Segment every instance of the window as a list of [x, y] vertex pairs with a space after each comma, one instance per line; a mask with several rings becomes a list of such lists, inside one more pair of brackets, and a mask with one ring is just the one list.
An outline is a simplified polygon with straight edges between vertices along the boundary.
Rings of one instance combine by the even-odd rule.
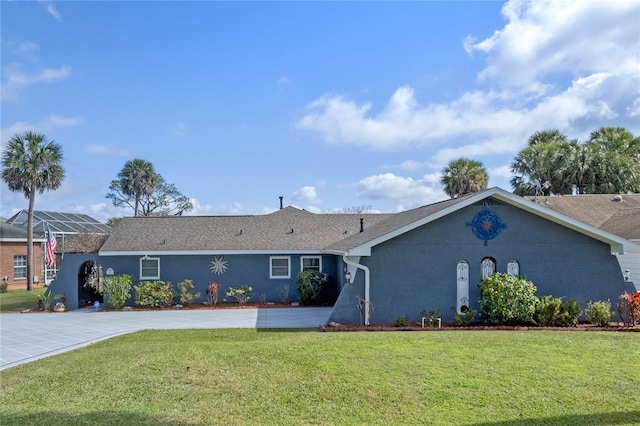
[[22, 255], [14, 256], [14, 279], [23, 278], [27, 278], [27, 256]]
[[152, 258], [144, 257], [140, 259], [140, 279], [160, 279], [160, 269], [159, 258]]
[[270, 278], [290, 278], [290, 257], [277, 257], [273, 256], [275, 257], [270, 257]]
[[519, 262], [516, 260], [511, 260], [507, 265], [507, 273], [511, 275], [518, 276], [519, 276]]
[[457, 312], [461, 314], [469, 310], [469, 263], [465, 260], [460, 260], [457, 265], [457, 299], [456, 306]]
[[483, 280], [494, 274], [496, 270], [496, 263], [494, 259], [489, 257], [487, 257], [482, 260], [481, 265], [481, 279]]
[[316, 271], [320, 272], [322, 267], [321, 262], [321, 257], [317, 256], [302, 256], [301, 259], [301, 270], [309, 270]]

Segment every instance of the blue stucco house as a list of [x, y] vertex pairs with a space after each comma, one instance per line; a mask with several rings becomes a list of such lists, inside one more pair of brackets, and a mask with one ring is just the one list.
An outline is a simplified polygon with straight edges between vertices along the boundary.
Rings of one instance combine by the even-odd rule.
[[589, 301], [610, 299], [614, 304], [620, 294], [640, 288], [640, 194], [622, 195], [587, 195], [556, 197], [520, 197], [498, 187], [394, 214], [314, 214], [290, 206], [266, 215], [198, 217], [126, 217], [97, 253], [65, 255], [62, 269], [53, 285], [67, 296], [67, 307], [75, 308], [91, 301], [74, 296], [89, 270], [95, 273], [94, 279], [109, 275], [132, 274], [135, 281], [159, 279], [175, 283], [190, 278], [203, 296], [208, 282], [219, 282], [222, 295], [227, 287], [248, 283], [263, 300], [280, 301], [285, 289], [289, 289], [290, 300], [297, 300], [295, 277], [302, 269], [314, 269], [327, 274], [329, 300], [334, 303], [330, 321], [349, 324], [361, 322], [356, 302], [357, 295], [376, 306], [372, 316], [363, 318], [369, 323], [390, 323], [402, 315], [418, 320], [421, 310], [441, 309], [444, 321], [452, 319], [454, 309], [478, 309], [478, 284], [483, 277], [494, 272], [505, 272], [525, 277], [534, 282], [540, 295], [574, 298], [584, 306]]

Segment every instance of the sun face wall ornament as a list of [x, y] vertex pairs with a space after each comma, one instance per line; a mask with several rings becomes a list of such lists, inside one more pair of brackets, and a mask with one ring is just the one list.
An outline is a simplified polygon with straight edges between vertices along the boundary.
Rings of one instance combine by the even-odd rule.
[[217, 275], [221, 275], [226, 272], [228, 268], [228, 264], [227, 260], [225, 260], [223, 256], [215, 256], [210, 262], [210, 268], [211, 272], [217, 274]]
[[488, 202], [485, 202], [483, 210], [478, 213], [473, 219], [471, 223], [467, 223], [466, 225], [471, 227], [473, 232], [479, 239], [484, 240], [484, 245], [487, 246], [489, 240], [493, 239], [499, 235], [502, 229], [506, 228], [499, 216], [494, 212], [490, 210]]

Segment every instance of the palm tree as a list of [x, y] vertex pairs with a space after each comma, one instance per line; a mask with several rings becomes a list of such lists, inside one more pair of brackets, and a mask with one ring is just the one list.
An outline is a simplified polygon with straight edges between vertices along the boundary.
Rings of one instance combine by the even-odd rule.
[[11, 137], [2, 156], [2, 180], [7, 183], [10, 190], [14, 192], [22, 192], [29, 201], [28, 214], [27, 263], [27, 290], [31, 292], [33, 284], [33, 217], [36, 191], [41, 194], [46, 190], [55, 190], [60, 186], [65, 176], [65, 171], [61, 164], [63, 157], [61, 146], [52, 141], [45, 141], [45, 135], [29, 132], [22, 134], [18, 133]]
[[569, 172], [572, 147], [565, 136], [557, 130], [549, 130], [535, 133], [529, 138], [528, 145], [518, 153], [511, 166], [514, 176], [510, 181], [516, 195], [535, 195], [541, 192], [545, 195], [556, 194], [570, 194], [572, 190], [572, 185]]
[[476, 192], [486, 189], [488, 184], [488, 175], [481, 162], [464, 158], [460, 158], [450, 162], [442, 171], [442, 175], [440, 179], [441, 184], [445, 186], [444, 190], [446, 194], [453, 198], [469, 193]]
[[613, 193], [640, 192], [640, 137], [636, 137], [624, 128], [603, 127], [592, 132], [586, 144], [595, 154], [594, 175], [594, 182], [592, 188], [593, 193]]
[[118, 176], [121, 190], [124, 194], [135, 198], [134, 213], [135, 217], [139, 215], [139, 209], [140, 201], [143, 196], [151, 196], [155, 190], [158, 184], [160, 179], [159, 175], [155, 171], [153, 166], [150, 162], [140, 159], [136, 159], [126, 162]]

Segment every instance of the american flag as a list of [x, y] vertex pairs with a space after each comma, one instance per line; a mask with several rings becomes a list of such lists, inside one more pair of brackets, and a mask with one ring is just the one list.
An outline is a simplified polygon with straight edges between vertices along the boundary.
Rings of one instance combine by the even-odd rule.
[[46, 244], [45, 263], [48, 267], [53, 269], [56, 265], [55, 250], [57, 246], [57, 242], [55, 237], [49, 228], [47, 228], [47, 239]]

